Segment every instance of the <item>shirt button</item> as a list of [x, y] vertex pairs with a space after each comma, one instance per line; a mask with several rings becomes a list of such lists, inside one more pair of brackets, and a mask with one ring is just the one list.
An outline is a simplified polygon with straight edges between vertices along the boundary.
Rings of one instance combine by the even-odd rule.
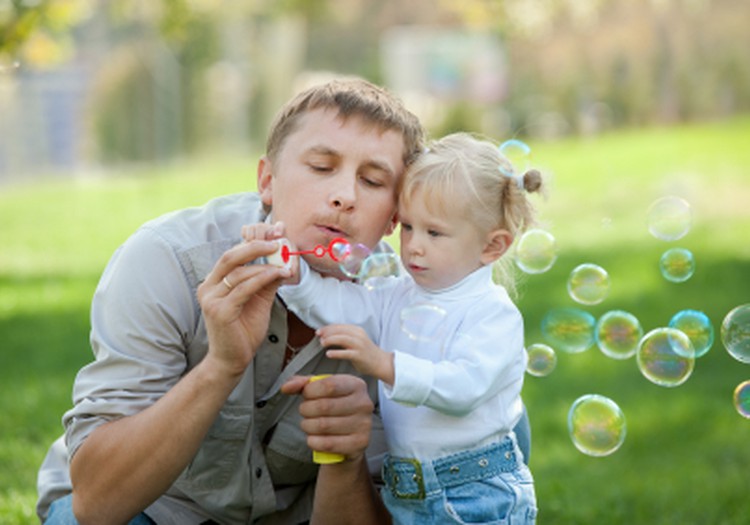
[[256, 402], [255, 406], [260, 409], [266, 406], [267, 402], [266, 400], [260, 400]]
[[262, 475], [262, 470], [259, 466], [257, 469], [256, 467], [255, 474], [256, 478], [260, 478]]
[[279, 340], [278, 336], [274, 334], [270, 334], [268, 338], [269, 341], [274, 344], [278, 342]]

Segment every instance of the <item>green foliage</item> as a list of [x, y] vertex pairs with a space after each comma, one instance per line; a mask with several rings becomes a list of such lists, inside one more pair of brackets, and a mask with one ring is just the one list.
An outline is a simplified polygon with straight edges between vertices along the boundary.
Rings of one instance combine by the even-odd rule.
[[[541, 340], [540, 320], [552, 306], [575, 305], [564, 290], [568, 273], [577, 263], [594, 262], [607, 269], [613, 282], [610, 295], [603, 304], [585, 308], [597, 316], [615, 307], [637, 314], [646, 331], [664, 325], [678, 309], [695, 308], [707, 312], [717, 330], [724, 314], [735, 305], [750, 302], [750, 252], [747, 247], [750, 151], [744, 144], [750, 133], [750, 117], [710, 125], [616, 133], [596, 139], [533, 144], [533, 162], [552, 178], [547, 201], [538, 201], [542, 224], [555, 234], [561, 252], [550, 272], [522, 278], [518, 303], [525, 316], [527, 344]], [[748, 376], [748, 368], [730, 358], [721, 345], [718, 338], [710, 352], [698, 360], [694, 374], [682, 387], [668, 389], [651, 384], [640, 375], [633, 360], [613, 361], [594, 348], [578, 355], [559, 354], [557, 369], [546, 378], [527, 377], [524, 393], [533, 428], [531, 467], [536, 479], [541, 524], [741, 524], [750, 513], [745, 487], [750, 456], [750, 423], [735, 412], [731, 402], [732, 389]], [[60, 417], [70, 405], [70, 390], [76, 371], [91, 358], [87, 340], [89, 302], [100, 273], [114, 249], [142, 222], [175, 208], [200, 204], [213, 196], [253, 188], [254, 161], [218, 162], [214, 159], [98, 179], [78, 179], [4, 188], [0, 194], [0, 379], [0, 402], [0, 523], [14, 525], [37, 523], [33, 515], [36, 471], [49, 445], [61, 432]], [[625, 412], [629, 431], [623, 447], [610, 457], [592, 458], [577, 452], [566, 433], [567, 410], [578, 395], [597, 393], [613, 398]], [[648, 205], [666, 192], [685, 196], [695, 212], [694, 229], [682, 240], [671, 244], [651, 238], [644, 225]], [[676, 244], [693, 250], [698, 266], [693, 278], [682, 284], [664, 282], [654, 265], [662, 251]]]

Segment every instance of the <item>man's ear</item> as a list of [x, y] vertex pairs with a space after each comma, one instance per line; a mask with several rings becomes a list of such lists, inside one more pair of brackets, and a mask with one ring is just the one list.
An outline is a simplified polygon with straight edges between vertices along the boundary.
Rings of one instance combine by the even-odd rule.
[[488, 233], [486, 237], [486, 243], [483, 251], [480, 257], [480, 262], [485, 265], [491, 264], [501, 257], [509, 248], [513, 241], [513, 236], [508, 230], [502, 229], [496, 229]]
[[268, 207], [272, 206], [272, 183], [273, 179], [272, 172], [272, 165], [268, 157], [264, 155], [259, 159], [257, 170], [257, 184], [258, 192], [264, 205]]

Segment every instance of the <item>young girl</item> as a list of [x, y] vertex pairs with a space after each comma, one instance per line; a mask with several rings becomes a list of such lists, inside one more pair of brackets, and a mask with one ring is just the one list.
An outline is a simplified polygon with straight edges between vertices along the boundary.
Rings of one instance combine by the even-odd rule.
[[[301, 263], [299, 285], [283, 286], [279, 293], [292, 311], [316, 330], [330, 359], [350, 359], [359, 371], [380, 379], [380, 407], [389, 447], [383, 470], [383, 498], [396, 523], [535, 523], [536, 505], [532, 476], [521, 455], [512, 430], [522, 414], [521, 392], [526, 362], [522, 316], [502, 286], [493, 283], [493, 264], [506, 252], [516, 236], [532, 223], [534, 212], [525, 193], [539, 191], [542, 177], [534, 170], [514, 177], [512, 166], [493, 143], [464, 134], [452, 134], [433, 143], [405, 174], [399, 195], [400, 251], [405, 273], [372, 290], [353, 283], [322, 277]], [[439, 333], [417, 333], [414, 325], [405, 331], [401, 321], [419, 313], [432, 312]]]

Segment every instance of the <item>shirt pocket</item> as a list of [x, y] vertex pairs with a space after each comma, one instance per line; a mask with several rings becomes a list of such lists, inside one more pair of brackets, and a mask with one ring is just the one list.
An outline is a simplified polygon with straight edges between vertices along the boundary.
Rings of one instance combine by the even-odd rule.
[[210, 428], [195, 456], [183, 475], [183, 480], [193, 487], [205, 489], [215, 489], [227, 486], [231, 480], [247, 469], [247, 458], [249, 454], [249, 435], [252, 418], [252, 407], [248, 405], [224, 406]]

